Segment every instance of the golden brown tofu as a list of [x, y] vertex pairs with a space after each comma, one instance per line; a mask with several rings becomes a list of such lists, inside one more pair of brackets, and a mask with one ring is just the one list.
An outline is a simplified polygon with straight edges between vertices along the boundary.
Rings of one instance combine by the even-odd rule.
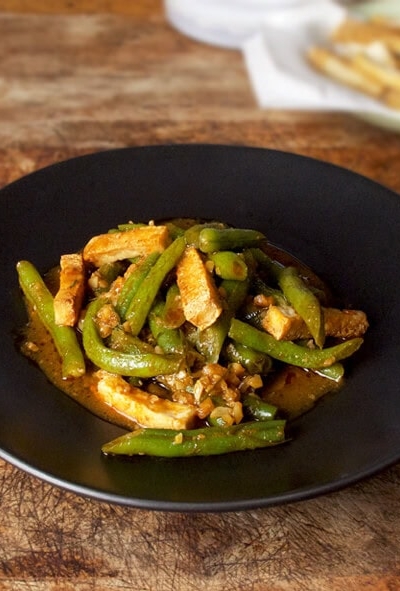
[[169, 245], [171, 240], [167, 226], [149, 226], [139, 226], [127, 231], [98, 235], [91, 238], [84, 248], [83, 253], [83, 257], [86, 262], [91, 263], [98, 267], [104, 264], [126, 259], [133, 258], [137, 256], [146, 256], [154, 252], [162, 252]]
[[54, 311], [56, 324], [64, 326], [74, 326], [78, 320], [85, 290], [85, 268], [83, 259], [81, 254], [76, 253], [62, 255], [60, 261], [60, 282], [59, 289], [54, 298]]
[[[278, 340], [294, 340], [310, 338], [310, 334], [302, 318], [290, 307], [270, 306], [267, 310], [263, 318], [262, 323], [264, 329]], [[368, 321], [365, 313], [358, 310], [341, 310], [334, 308], [323, 308], [325, 328], [325, 335], [340, 338], [348, 338], [361, 337], [366, 331], [368, 327]]]
[[97, 393], [104, 402], [123, 415], [134, 419], [140, 426], [145, 427], [168, 429], [187, 429], [192, 427], [197, 414], [195, 406], [171, 401], [161, 398], [155, 394], [151, 394], [131, 385], [120, 376], [100, 370], [94, 376], [98, 378]]
[[205, 265], [198, 251], [193, 247], [188, 247], [177, 265], [177, 283], [180, 291], [183, 310], [186, 319], [201, 330], [203, 330], [213, 324], [221, 314], [223, 308], [219, 294], [212, 277]]

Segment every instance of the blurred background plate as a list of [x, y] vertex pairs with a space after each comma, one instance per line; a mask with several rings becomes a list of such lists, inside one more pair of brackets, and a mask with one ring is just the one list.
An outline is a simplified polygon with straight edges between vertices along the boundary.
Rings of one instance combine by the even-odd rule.
[[[375, 16], [383, 16], [389, 18], [393, 23], [398, 22], [400, 26], [400, 4], [399, 0], [371, 0], [373, 1], [357, 4], [350, 9], [353, 14], [362, 18], [369, 18]], [[400, 131], [400, 113], [393, 110], [393, 114], [386, 115], [367, 113], [358, 113], [356, 116], [372, 124], [382, 128], [397, 132]]]
[[284, 8], [290, 8], [306, 4], [317, 3], [321, 4], [324, 0], [189, 0], [165, 0], [165, 9], [166, 15], [171, 25], [184, 34], [196, 40], [231, 49], [240, 49], [244, 40], [261, 29], [263, 16]]

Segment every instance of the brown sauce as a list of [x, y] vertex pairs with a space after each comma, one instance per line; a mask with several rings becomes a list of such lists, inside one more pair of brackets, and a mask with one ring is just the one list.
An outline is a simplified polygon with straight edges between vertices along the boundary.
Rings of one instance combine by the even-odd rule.
[[127, 429], [133, 429], [136, 425], [135, 421], [123, 416], [98, 398], [94, 386], [93, 369], [88, 361], [87, 371], [82, 377], [71, 379], [63, 379], [62, 375], [60, 358], [51, 337], [35, 313], [29, 309], [29, 321], [24, 330], [21, 352], [39, 366], [50, 382], [85, 408], [101, 418]]
[[340, 388], [342, 384], [323, 377], [314, 372], [305, 370], [301, 368], [292, 366], [287, 366], [270, 379], [263, 390], [262, 398], [279, 409], [281, 414], [290, 420], [303, 414], [311, 409], [321, 397]]

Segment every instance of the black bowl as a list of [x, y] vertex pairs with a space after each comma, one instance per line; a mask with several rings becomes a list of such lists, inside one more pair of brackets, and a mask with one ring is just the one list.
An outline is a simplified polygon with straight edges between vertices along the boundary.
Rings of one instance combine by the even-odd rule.
[[[307, 158], [266, 149], [204, 145], [180, 145], [132, 148], [103, 152], [56, 164], [25, 177], [0, 191], [1, 218], [0, 223], [2, 273], [0, 319], [2, 345], [0, 349], [0, 455], [16, 466], [55, 485], [96, 499], [149, 509], [184, 511], [215, 511], [247, 509], [300, 500], [348, 486], [397, 462], [400, 457], [400, 276], [397, 265], [400, 254], [400, 197], [383, 187], [349, 171]], [[81, 248], [88, 238], [126, 220], [162, 219], [170, 217], [216, 218], [237, 226], [261, 229], [269, 239], [297, 256], [329, 282], [344, 304], [366, 310], [371, 325], [362, 348], [352, 360], [345, 386], [336, 394], [325, 397], [316, 407], [291, 425], [293, 441], [278, 447], [209, 458], [161, 459], [138, 457], [128, 460], [102, 457], [101, 445], [124, 431], [92, 415], [50, 384], [40, 371], [20, 354], [15, 345], [15, 331], [26, 320], [15, 269], [17, 260], [29, 259], [43, 272], [56, 263], [60, 254]]]

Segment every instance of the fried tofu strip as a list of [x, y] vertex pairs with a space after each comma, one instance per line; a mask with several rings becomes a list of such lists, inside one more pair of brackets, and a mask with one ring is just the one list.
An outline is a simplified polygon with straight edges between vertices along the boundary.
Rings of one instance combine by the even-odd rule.
[[154, 394], [150, 394], [129, 384], [121, 376], [109, 373], [105, 370], [100, 370], [93, 375], [98, 379], [96, 395], [100, 397], [102, 401], [119, 413], [136, 421], [139, 426], [166, 429], [187, 429], [192, 427], [196, 416], [196, 409], [194, 405], [178, 403], [161, 398]]
[[59, 289], [54, 298], [54, 309], [55, 321], [57, 325], [66, 326], [74, 326], [78, 320], [85, 290], [85, 265], [81, 254], [77, 253], [62, 255], [60, 261], [60, 282]]
[[183, 310], [185, 318], [201, 330], [205, 329], [213, 324], [221, 314], [223, 308], [219, 294], [214, 282], [203, 261], [198, 251], [193, 247], [187, 248], [177, 266], [177, 283], [180, 291]]
[[346, 19], [333, 33], [331, 38], [334, 43], [357, 43], [366, 45], [374, 42], [379, 41], [386, 45], [390, 50], [396, 53], [400, 53], [400, 31], [394, 27], [388, 27], [384, 22], [361, 21], [350, 19]]
[[[273, 305], [268, 308], [263, 318], [262, 323], [264, 329], [278, 340], [294, 340], [310, 338], [310, 334], [302, 318], [295, 312], [293, 308]], [[346, 338], [361, 337], [366, 331], [368, 327], [368, 323], [366, 315], [363, 311], [355, 310], [341, 310], [334, 308], [323, 308], [325, 331], [326, 335], [339, 338]]]
[[154, 252], [163, 252], [171, 241], [167, 226], [157, 226], [149, 225], [135, 227], [130, 230], [99, 235], [91, 238], [84, 248], [83, 253], [83, 257], [86, 262], [91, 263], [98, 267], [104, 264], [113, 262], [117, 260], [129, 259], [138, 256], [146, 256]]

